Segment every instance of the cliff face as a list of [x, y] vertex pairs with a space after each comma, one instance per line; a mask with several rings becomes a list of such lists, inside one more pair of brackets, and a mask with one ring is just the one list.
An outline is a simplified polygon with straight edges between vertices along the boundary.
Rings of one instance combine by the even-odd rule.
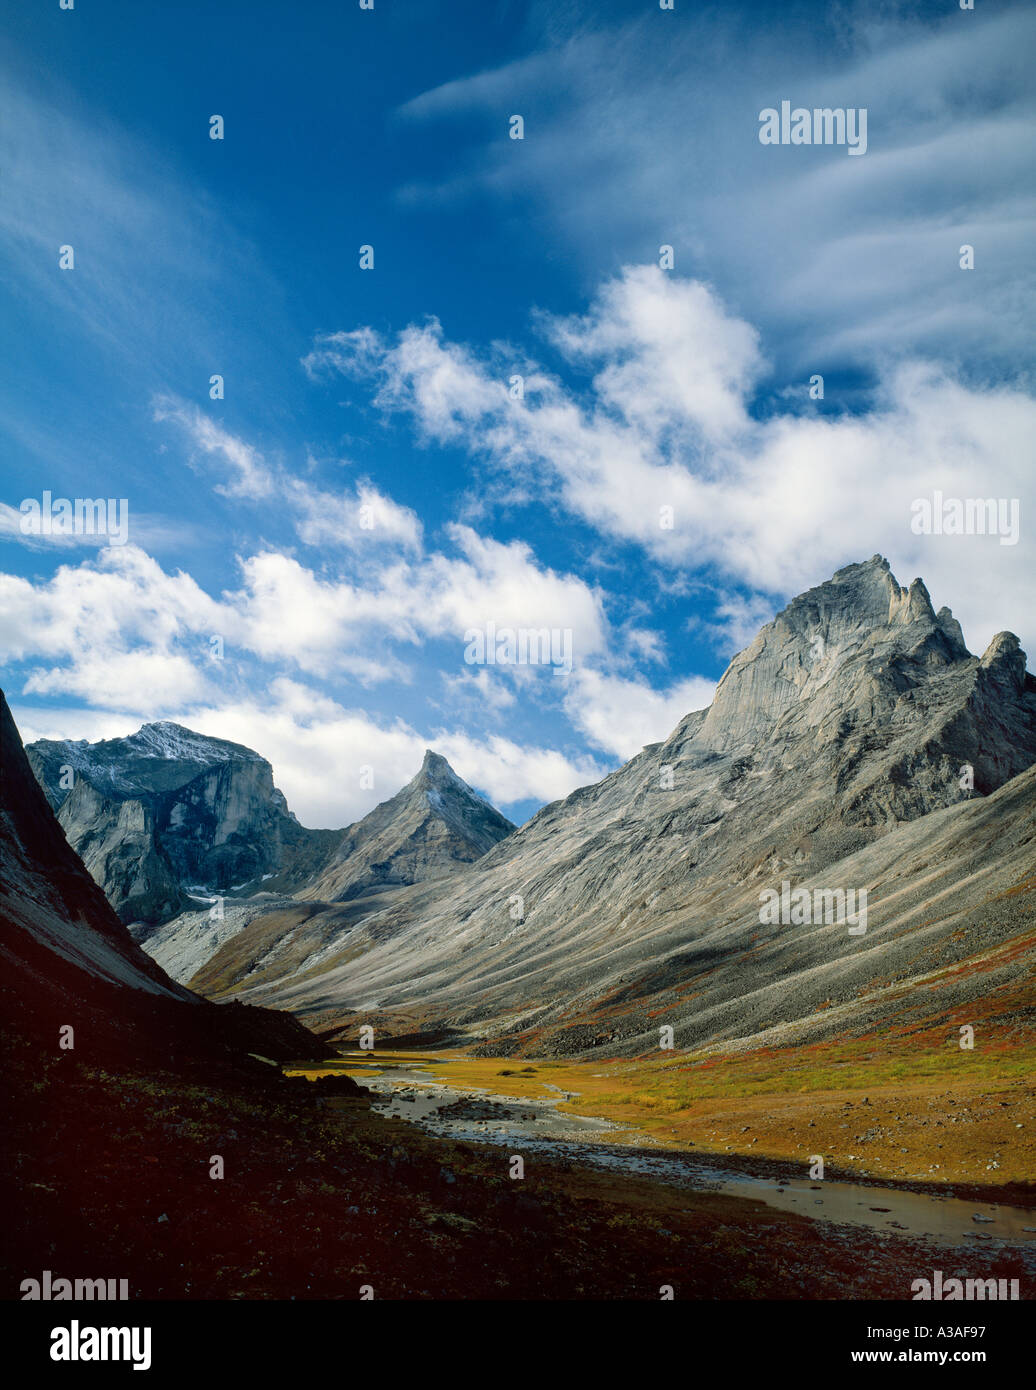
[[105, 897], [69, 845], [33, 775], [5, 698], [0, 692], [0, 914], [5, 926], [3, 951], [16, 954], [30, 945], [44, 945], [60, 958], [111, 982], [130, 983], [136, 989], [186, 999], [189, 994], [168, 980], [154, 962], [134, 945], [113, 913]]
[[1000, 633], [980, 661], [966, 650], [959, 625], [946, 608], [936, 613], [921, 579], [901, 588], [880, 555], [866, 563], [846, 567], [829, 581], [793, 600], [731, 663], [693, 740], [695, 752], [750, 757], [754, 764], [809, 767], [819, 757], [829, 769], [849, 819], [888, 821], [909, 819], [945, 805], [954, 794], [961, 762], [974, 768], [975, 790], [985, 795], [1036, 761], [1036, 688], [1025, 672], [1025, 656], [1013, 634]]
[[124, 922], [164, 922], [191, 904], [191, 897], [247, 890], [265, 882], [273, 888], [289, 888], [313, 875], [338, 843], [342, 832], [305, 829], [296, 821], [274, 783], [270, 763], [243, 746], [199, 735], [172, 723], [147, 724], [133, 736], [96, 743], [40, 740], [27, 749], [31, 764], [67, 836]]
[[162, 925], [207, 905], [213, 896], [229, 895], [224, 912], [261, 894], [340, 902], [372, 891], [438, 878], [476, 860], [515, 827], [457, 776], [444, 758], [429, 751], [418, 774], [405, 788], [346, 831], [309, 830], [299, 824], [273, 781], [271, 764], [248, 748], [197, 734], [176, 724], [148, 724], [129, 737], [99, 742], [39, 740], [27, 748], [28, 759], [68, 839], [120, 917], [159, 948]]

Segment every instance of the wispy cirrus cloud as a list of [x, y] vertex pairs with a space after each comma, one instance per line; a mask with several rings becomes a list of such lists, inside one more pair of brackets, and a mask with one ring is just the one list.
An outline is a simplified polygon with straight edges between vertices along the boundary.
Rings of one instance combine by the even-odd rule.
[[[250, 296], [269, 312], [276, 299], [256, 251], [218, 204], [166, 154], [140, 138], [139, 132], [98, 116], [76, 92], [49, 79], [46, 89], [7, 62], [2, 66], [4, 119], [0, 124], [0, 160], [5, 172], [5, 195], [0, 206], [0, 241], [9, 260], [9, 288], [23, 300], [48, 302], [65, 325], [65, 333], [81, 332], [103, 351], [138, 371], [143, 363], [162, 376], [181, 364], [184, 344], [200, 357], [219, 358], [219, 326], [209, 296], [232, 283], [235, 301], [246, 305]], [[57, 254], [64, 244], [75, 251], [75, 270], [60, 271]]]
[[176, 423], [192, 446], [216, 470], [223, 470], [213, 490], [236, 501], [264, 505], [273, 500], [291, 516], [298, 537], [308, 546], [352, 547], [382, 543], [415, 550], [421, 547], [422, 525], [413, 510], [397, 504], [366, 479], [359, 479], [337, 492], [321, 488], [283, 466], [267, 462], [260, 451], [205, 414], [198, 406], [163, 395], [152, 403], [155, 421]]
[[[1036, 124], [1028, 55], [1036, 44], [1036, 17], [1029, 8], [909, 10], [860, 4], [788, 11], [779, 26], [752, 20], [740, 9], [628, 16], [602, 31], [579, 5], [559, 16], [553, 6], [534, 7], [526, 33], [533, 51], [495, 68], [429, 89], [408, 101], [398, 114], [412, 123], [464, 119], [469, 141], [444, 174], [406, 185], [400, 196], [409, 207], [495, 198], [502, 208], [519, 201], [565, 240], [589, 283], [611, 273], [619, 261], [645, 261], [663, 242], [675, 246], [678, 272], [706, 277], [760, 329], [781, 373], [877, 368], [891, 357], [916, 354], [1016, 377], [1031, 361], [1030, 317], [1036, 282], [1029, 255], [1036, 214], [1028, 173], [1036, 153]], [[761, 147], [757, 113], [786, 99], [807, 107], [867, 107], [870, 145], [865, 158], [846, 159], [844, 149]], [[526, 137], [518, 148], [504, 137], [502, 112], [524, 113]], [[981, 276], [960, 272], [957, 249], [973, 243]]]

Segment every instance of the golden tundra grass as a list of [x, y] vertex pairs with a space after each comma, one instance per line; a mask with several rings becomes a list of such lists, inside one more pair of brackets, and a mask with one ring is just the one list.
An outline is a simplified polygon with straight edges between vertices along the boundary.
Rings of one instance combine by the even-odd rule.
[[547, 1098], [566, 1091], [575, 1097], [558, 1105], [562, 1112], [604, 1117], [623, 1126], [607, 1142], [659, 1144], [722, 1156], [742, 1155], [804, 1163], [809, 1155], [822, 1153], [829, 1170], [881, 1178], [999, 1185], [1031, 1181], [1036, 1170], [1036, 1108], [1030, 1082], [1036, 1066], [1036, 1044], [1027, 1036], [980, 1037], [974, 1050], [964, 1051], [944, 1027], [930, 1031], [724, 1055], [717, 1053], [662, 1053], [652, 1058], [549, 1061], [474, 1057], [458, 1052], [352, 1054], [334, 1067], [302, 1068], [308, 1076], [355, 1068], [357, 1059], [387, 1066], [419, 1064], [430, 1080], [517, 1098]]

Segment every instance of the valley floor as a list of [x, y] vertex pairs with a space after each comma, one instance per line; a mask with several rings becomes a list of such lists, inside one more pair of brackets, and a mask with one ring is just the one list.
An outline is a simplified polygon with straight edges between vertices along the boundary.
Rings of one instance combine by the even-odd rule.
[[[132, 1298], [357, 1299], [368, 1284], [378, 1299], [658, 1299], [665, 1284], [681, 1299], [909, 1299], [911, 1282], [937, 1268], [973, 1276], [1021, 1279], [1024, 1299], [1033, 1277], [1023, 1251], [942, 1246], [905, 1236], [814, 1221], [753, 1202], [526, 1153], [524, 1179], [511, 1178], [511, 1155], [499, 1147], [433, 1138], [404, 1121], [378, 1116], [363, 1097], [330, 1096], [309, 1080], [288, 1080], [257, 1062], [255, 1076], [101, 1071], [66, 1057], [47, 1059], [14, 1037], [3, 1043], [14, 1114], [2, 1140], [9, 1226], [4, 1259], [6, 1297], [17, 1298], [20, 1281], [51, 1269], [57, 1277], [127, 1277]], [[615, 1076], [598, 1065], [601, 1103], [623, 1108], [615, 1093]], [[497, 1073], [538, 1064], [487, 1059]], [[716, 1109], [694, 1120], [724, 1133]], [[214, 1155], [224, 1158], [225, 1178], [209, 1177]]]
[[939, 1189], [1025, 1204], [1036, 1201], [1036, 1044], [1003, 1039], [980, 1053], [933, 1041], [893, 1038], [734, 1053], [671, 1054], [658, 1060], [606, 1060], [590, 1062], [475, 1057], [461, 1052], [427, 1053], [430, 1074], [452, 1086], [532, 1098], [561, 1091], [572, 1095], [557, 1106], [560, 1113], [598, 1116], [622, 1127], [608, 1142], [660, 1145], [750, 1165], [765, 1162], [804, 1167], [810, 1154], [823, 1154], [827, 1175]]

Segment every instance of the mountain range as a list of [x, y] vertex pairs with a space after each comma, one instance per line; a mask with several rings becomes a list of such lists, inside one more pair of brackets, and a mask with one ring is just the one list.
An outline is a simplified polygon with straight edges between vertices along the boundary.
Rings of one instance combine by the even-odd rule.
[[[678, 1047], [823, 1037], [878, 1027], [905, 1026], [935, 1005], [965, 1009], [1006, 997], [1031, 964], [1036, 826], [1036, 685], [1015, 636], [1000, 632], [980, 658], [970, 653], [949, 609], [935, 610], [921, 579], [903, 588], [878, 555], [795, 598], [729, 665], [708, 708], [688, 713], [672, 732], [596, 785], [579, 789], [515, 829], [432, 753], [409, 786], [344, 833], [302, 831], [273, 787], [269, 765], [248, 750], [208, 740], [162, 724], [106, 745], [34, 744], [33, 767], [53, 798], [59, 759], [76, 768], [78, 782], [58, 808], [68, 835], [124, 916], [142, 899], [118, 852], [120, 816], [142, 825], [131, 853], [139, 880], [157, 856], [170, 866], [163, 910], [134, 933], [171, 975], [205, 994], [287, 1008], [313, 1027], [349, 1033], [368, 1022], [385, 1034], [448, 1037], [492, 1053], [638, 1053], [658, 1046], [660, 1027], [671, 1026]], [[798, 889], [825, 903], [838, 893], [867, 904], [862, 932], [829, 920], [771, 920], [762, 904]], [[189, 883], [239, 887], [216, 921], [208, 908], [170, 915]]]

